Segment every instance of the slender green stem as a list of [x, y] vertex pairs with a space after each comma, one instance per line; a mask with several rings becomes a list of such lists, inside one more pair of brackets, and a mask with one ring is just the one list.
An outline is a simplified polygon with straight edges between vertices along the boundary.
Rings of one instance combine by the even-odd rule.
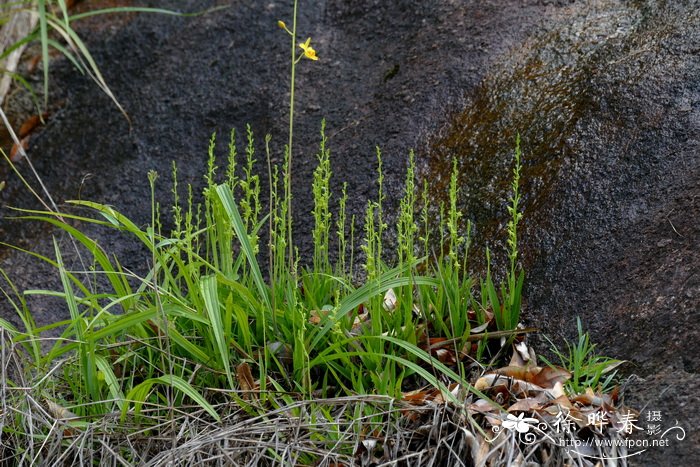
[[275, 218], [275, 209], [273, 196], [276, 196], [276, 185], [273, 185], [273, 176], [270, 149], [269, 144], [271, 140], [271, 135], [267, 134], [265, 138], [265, 146], [268, 169], [268, 210], [269, 214], [268, 229], [268, 266], [270, 283], [272, 311], [273, 317], [276, 309], [276, 302], [275, 304], [276, 295], [274, 291], [276, 284], [276, 268], [274, 264], [275, 239], [274, 240]]
[[291, 189], [292, 167], [293, 132], [294, 114], [294, 100], [295, 82], [296, 54], [296, 37], [297, 15], [297, 0], [294, 1], [291, 48], [291, 73], [290, 96], [289, 131], [288, 147], [289, 155], [287, 176], [285, 186], [285, 196], [288, 204], [287, 215], [288, 216], [287, 223], [287, 238], [289, 269], [292, 274], [295, 275], [294, 266], [294, 249], [292, 239], [292, 206]]
[[[157, 217], [159, 209], [155, 199], [155, 183], [158, 176], [156, 171], [150, 169], [148, 176], [151, 194], [151, 225], [148, 231], [151, 252], [153, 289], [157, 309], [161, 315], [163, 336], [159, 336], [158, 344], [161, 349], [160, 355], [161, 361], [161, 368], [168, 368], [168, 375], [164, 377], [169, 378], [170, 385], [166, 385], [166, 399], [168, 402], [168, 410], [171, 429], [175, 429], [175, 423], [174, 410], [175, 404], [172, 391], [172, 379], [174, 372], [174, 367], [171, 355], [168, 319], [161, 300], [158, 281], [159, 267], [161, 260], [158, 256], [157, 250], [156, 233]], [[177, 439], [173, 437], [171, 440], [174, 448]]]

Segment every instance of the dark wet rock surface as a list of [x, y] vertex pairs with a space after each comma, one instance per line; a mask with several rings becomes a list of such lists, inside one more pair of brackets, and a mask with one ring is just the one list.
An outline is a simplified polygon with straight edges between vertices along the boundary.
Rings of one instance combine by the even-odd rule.
[[[677, 419], [689, 436], [665, 449], [651, 449], [634, 460], [640, 465], [699, 465], [698, 450], [698, 316], [700, 298], [700, 3], [691, 1], [665, 2], [495, 2], [348, 1], [328, 0], [301, 9], [300, 32], [313, 38], [321, 62], [303, 62], [299, 68], [294, 179], [298, 240], [309, 237], [308, 208], [320, 119], [326, 117], [336, 182], [348, 181], [350, 211], [360, 217], [367, 198], [376, 195], [374, 145], [382, 145], [390, 205], [397, 203], [409, 148], [416, 148], [423, 171], [438, 198], [445, 189], [451, 157], [457, 157], [462, 167], [461, 203], [476, 226], [476, 247], [502, 248], [505, 204], [515, 133], [523, 139], [525, 207], [522, 259], [527, 268], [525, 321], [541, 328], [557, 342], [574, 337], [576, 316], [580, 316], [602, 353], [630, 361], [626, 371], [642, 378], [627, 388], [627, 404], [661, 410], [669, 427]], [[34, 137], [30, 155], [57, 201], [79, 198], [109, 203], [144, 225], [149, 219], [148, 169], [159, 170], [159, 197], [165, 205], [169, 198], [171, 160], [178, 162], [181, 183], [201, 184], [209, 135], [218, 132], [222, 157], [231, 127], [242, 131], [249, 122], [260, 142], [269, 131], [277, 156], [286, 139], [288, 40], [275, 21], [290, 18], [291, 10], [279, 2], [236, 1], [227, 10], [192, 18], [135, 16], [113, 28], [94, 23], [84, 26], [92, 51], [133, 122], [132, 128], [99, 89], [57, 60], [52, 101], [61, 103], [42, 132]], [[24, 255], [4, 250], [1, 264], [21, 288], [58, 287], [56, 273]], [[52, 256], [53, 250], [47, 228], [0, 219], [0, 239]], [[90, 227], [105, 247], [136, 268], [148, 261], [137, 245]], [[0, 194], [4, 206], [38, 207], [13, 176], [0, 169], [7, 186]], [[45, 324], [68, 314], [58, 304], [36, 300], [36, 319]], [[181, 10], [201, 10], [217, 2], [169, 2]], [[0, 302], [0, 317], [13, 319], [6, 302]], [[301, 245], [302, 254], [310, 254], [310, 243]], [[470, 254], [480, 268], [478, 250]], [[65, 251], [70, 244], [58, 237]]]

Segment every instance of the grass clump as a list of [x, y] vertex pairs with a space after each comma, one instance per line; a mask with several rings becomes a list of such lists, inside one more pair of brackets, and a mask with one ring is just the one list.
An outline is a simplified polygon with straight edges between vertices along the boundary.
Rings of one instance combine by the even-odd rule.
[[[486, 437], [483, 427], [465, 407], [478, 399], [497, 415], [505, 410], [470, 383], [487, 369], [506, 364], [511, 339], [523, 331], [500, 328], [488, 298], [475, 295], [476, 279], [468, 273], [469, 230], [463, 236], [457, 231], [456, 183], [451, 184], [450, 206], [440, 222], [447, 246], [443, 254], [417, 258], [415, 252], [429, 250], [430, 234], [415, 223], [415, 159], [411, 153], [396, 226], [399, 243], [394, 261], [383, 261], [382, 243], [386, 230], [382, 206], [381, 152], [377, 149], [378, 171], [377, 199], [367, 204], [363, 242], [365, 281], [357, 285], [352, 272], [353, 224], [346, 226], [347, 187], [342, 188], [337, 216], [330, 212], [330, 154], [322, 123], [317, 169], [313, 181], [314, 254], [310, 265], [289, 267], [287, 199], [278, 174], [288, 176], [288, 156], [280, 169], [269, 164], [270, 202], [266, 215], [261, 217], [260, 185], [255, 172], [255, 140], [249, 127], [246, 132], [245, 161], [237, 163], [236, 132], [231, 132], [226, 170], [220, 175], [212, 136], [201, 203], [195, 203], [191, 185], [182, 197], [174, 165], [170, 231], [163, 232], [161, 216], [165, 215], [155, 198], [156, 172], [149, 173], [151, 222], [142, 228], [110, 206], [88, 201], [69, 202], [96, 215], [90, 216], [44, 211], [22, 211], [21, 219], [51, 223], [65, 232], [93, 257], [91, 272], [68, 270], [61, 250], [54, 241], [54, 259], [32, 254], [56, 267], [61, 280], [61, 291], [3, 289], [3, 294], [21, 318], [23, 328], [0, 322], [15, 369], [3, 378], [4, 401], [18, 415], [2, 417], [4, 439], [14, 458], [54, 459], [42, 449], [42, 439], [53, 439], [66, 453], [76, 449], [72, 439], [55, 440], [49, 422], [53, 416], [68, 431], [82, 437], [101, 426], [112, 433], [122, 430], [147, 430], [173, 437], [174, 453], [186, 442], [203, 441], [197, 431], [176, 442], [174, 433], [193, 415], [204, 424], [231, 423], [270, 417], [285, 427], [290, 420], [273, 415], [282, 413], [302, 419], [314, 446], [324, 446], [344, 458], [358, 455], [358, 446], [345, 444], [351, 439], [362, 439], [373, 424], [385, 435], [406, 422], [406, 411], [385, 406], [390, 401], [438, 400], [451, 403], [450, 420]], [[601, 378], [615, 361], [597, 357], [579, 321], [579, 343], [557, 356], [574, 377], [566, 386], [572, 394], [586, 387], [609, 390], [613, 377]], [[129, 271], [75, 225], [84, 223], [115, 229], [139, 241], [149, 253], [151, 266], [142, 276]], [[24, 297], [37, 294], [57, 297], [66, 303], [71, 318], [45, 327], [37, 327]], [[339, 436], [324, 438], [311, 428], [315, 422], [329, 425]], [[332, 225], [342, 256], [333, 263], [329, 250]], [[42, 349], [43, 333], [64, 328], [48, 350]], [[318, 461], [311, 447], [297, 459], [309, 464]], [[422, 412], [412, 404], [409, 421], [424, 423]], [[327, 401], [377, 401], [342, 408]], [[265, 224], [269, 234], [267, 249], [260, 248]], [[124, 446], [130, 464], [140, 459]], [[42, 410], [52, 415], [39, 418], [32, 414]], [[31, 399], [22, 388], [31, 388]]]
[[515, 160], [511, 185], [512, 192], [509, 201], [508, 211], [510, 218], [507, 225], [507, 239], [509, 266], [505, 280], [500, 287], [500, 299], [491, 274], [490, 250], [486, 250], [487, 262], [487, 271], [486, 278], [481, 283], [482, 307], [490, 306], [494, 313], [497, 326], [499, 330], [507, 330], [514, 329], [519, 323], [522, 298], [522, 288], [524, 281], [524, 271], [518, 267], [518, 258], [517, 227], [522, 217], [519, 207], [520, 197], [519, 181], [522, 168], [520, 142], [519, 133], [516, 139]]
[[[386, 226], [382, 216], [381, 154], [377, 151], [379, 170], [378, 199], [368, 204], [364, 237], [366, 283], [355, 286], [347, 257], [332, 264], [329, 253], [331, 224], [335, 221], [341, 254], [354, 246], [347, 245], [344, 203], [348, 192], [343, 188], [340, 214], [334, 218], [330, 212], [330, 157], [322, 124], [319, 163], [314, 179], [314, 255], [312, 264], [296, 272], [288, 269], [286, 200], [281, 198], [277, 167], [271, 172], [271, 210], [260, 220], [259, 181], [253, 173], [255, 143], [249, 128], [242, 177], [237, 178], [235, 132], [231, 134], [228, 168], [220, 181], [212, 137], [201, 205], [193, 202], [192, 188], [188, 186], [186, 203], [177, 188], [177, 167], [173, 166], [172, 232], [162, 233], [160, 208], [154, 197], [157, 173], [151, 172], [151, 224], [142, 228], [110, 206], [87, 201], [70, 202], [97, 214], [93, 217], [24, 210], [22, 219], [44, 221], [62, 229], [91, 254], [95, 272], [71, 271], [65, 266], [62, 252], [55, 243], [55, 260], [41, 257], [59, 270], [63, 291], [3, 291], [23, 320], [23, 330], [2, 322], [31, 371], [23, 377], [34, 378], [34, 389], [48, 400], [89, 421], [117, 411], [122, 419], [147, 423], [154, 410], [170, 410], [192, 402], [217, 421], [220, 417], [215, 404], [229, 401], [251, 408], [275, 408], [283, 399], [331, 397], [377, 394], [399, 397], [406, 391], [426, 385], [437, 388], [446, 400], [459, 400], [445, 382], [458, 382], [463, 391], [475, 391], [466, 380], [470, 370], [453, 365], [471, 352], [470, 328], [484, 323], [465, 309], [475, 300], [471, 293], [472, 279], [466, 276], [466, 262], [455, 264], [456, 255], [448, 255], [419, 275], [414, 243], [417, 233], [413, 218], [415, 160], [411, 156], [399, 224], [401, 244], [396, 264], [388, 265], [382, 260], [382, 240]], [[152, 265], [143, 277], [130, 272], [75, 226], [75, 222], [94, 224], [117, 230], [140, 241], [149, 254]], [[59, 296], [67, 305], [71, 319], [45, 328], [36, 327], [24, 297], [27, 293]], [[431, 339], [454, 339], [454, 358], [441, 361], [430, 348]], [[259, 231], [267, 221], [270, 231], [267, 278], [260, 263]], [[42, 332], [65, 325], [61, 337], [44, 353], [39, 348]], [[56, 365], [64, 378], [37, 377], [55, 372]], [[254, 391], [255, 402], [248, 397]]]
[[[74, 27], [75, 23], [91, 16], [120, 13], [152, 13], [181, 16], [191, 16], [205, 13], [183, 13], [161, 8], [120, 6], [93, 10], [74, 14], [70, 11], [75, 2], [67, 0], [17, 0], [3, 3], [0, 7], [0, 24], [10, 23], [15, 17], [22, 15], [26, 18], [29, 32], [0, 51], [0, 61], [6, 59], [17, 50], [21, 50], [32, 42], [39, 42], [43, 72], [43, 84], [44, 106], [48, 105], [49, 91], [50, 49], [55, 50], [68, 60], [80, 73], [89, 76], [128, 119], [126, 112], [110, 89], [89, 49]], [[18, 84], [28, 89], [34, 98], [35, 93], [30, 84], [13, 70], [3, 70], [2, 73], [9, 73]], [[220, 9], [215, 8], [208, 11]]]
[[[612, 371], [624, 362], [622, 361], [599, 355], [596, 351], [596, 345], [591, 343], [589, 333], [583, 331], [581, 320], [577, 316], [577, 329], [578, 337], [575, 343], [566, 342], [566, 351], [562, 351], [550, 341], [551, 349], [563, 367], [570, 371], [572, 376], [566, 383], [567, 389], [574, 394], [582, 394], [588, 389], [605, 393], [609, 392], [614, 388], [617, 371]], [[551, 367], [555, 366], [544, 357], [540, 356], [543, 361]]]

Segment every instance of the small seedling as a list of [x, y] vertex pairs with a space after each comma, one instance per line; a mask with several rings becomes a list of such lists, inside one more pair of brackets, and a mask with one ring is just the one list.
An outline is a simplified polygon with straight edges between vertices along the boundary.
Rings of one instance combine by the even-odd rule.
[[[583, 332], [581, 320], [577, 316], [577, 326], [578, 338], [575, 344], [566, 343], [567, 348], [566, 352], [562, 351], [547, 338], [553, 352], [558, 358], [562, 366], [570, 371], [573, 377], [566, 383], [567, 389], [574, 394], [584, 393], [588, 387], [595, 391], [606, 393], [613, 389], [617, 371], [612, 371], [625, 362], [596, 354], [596, 345], [591, 343], [588, 332]], [[547, 365], [554, 366], [545, 357], [539, 356]]]

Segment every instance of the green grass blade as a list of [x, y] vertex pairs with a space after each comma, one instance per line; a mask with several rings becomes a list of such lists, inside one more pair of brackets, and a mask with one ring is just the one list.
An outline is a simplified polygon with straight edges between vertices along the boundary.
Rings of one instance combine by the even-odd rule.
[[18, 330], [8, 321], [2, 318], [0, 318], [0, 328], [2, 328], [9, 332], [12, 337], [14, 337], [20, 334]]
[[[66, 202], [78, 206], [88, 207], [98, 212], [110, 222], [115, 227], [125, 230], [134, 235], [150, 249], [153, 246], [149, 234], [141, 229], [128, 218], [115, 209], [110, 206], [89, 201], [75, 200], [70, 200]], [[84, 218], [77, 218], [92, 223], [102, 224], [102, 222], [94, 219]]]
[[172, 386], [188, 396], [211, 415], [216, 421], [220, 421], [220, 417], [213, 407], [213, 406], [209, 404], [199, 392], [187, 382], [181, 378], [175, 375], [165, 375], [167, 376], [162, 376], [156, 379], [156, 381], [165, 384], [171, 384]]
[[[108, 257], [97, 243], [76, 228], [58, 219], [50, 217], [34, 216], [26, 216], [26, 219], [40, 220], [51, 224], [63, 230], [84, 245], [93, 256], [95, 260], [99, 263], [100, 267], [107, 277], [116, 294], [121, 297], [130, 296], [133, 292], [125, 274], [117, 271]], [[130, 300], [124, 303], [124, 309], [129, 310], [134, 303]], [[52, 264], [51, 260], [20, 249], [20, 251], [25, 251], [28, 253]]]
[[[150, 309], [138, 311], [119, 316], [107, 325], [102, 328], [95, 330], [91, 332], [91, 339], [96, 342], [105, 338], [119, 336], [125, 331], [136, 328], [149, 320], [154, 320], [159, 314], [155, 307], [151, 307]], [[50, 358], [54, 359], [68, 352], [77, 350], [79, 343], [74, 342], [69, 342], [54, 349], [50, 353]]]
[[214, 7], [200, 12], [188, 13], [183, 13], [171, 10], [159, 8], [139, 7], [117, 7], [100, 9], [76, 14], [69, 17], [70, 21], [75, 21], [89, 17], [99, 15], [121, 13], [152, 13], [184, 17], [194, 17], [228, 8], [228, 5], [221, 5], [223, 6]]
[[223, 184], [216, 187], [216, 192], [240, 242], [244, 254], [250, 267], [254, 282], [265, 305], [268, 310], [272, 310], [269, 293], [262, 276], [258, 262], [241, 217], [236, 205], [230, 186]]
[[124, 395], [122, 391], [117, 378], [113, 371], [112, 367], [103, 356], [99, 355], [95, 359], [98, 368], [102, 374], [112, 397], [115, 401], [120, 410], [124, 408]]
[[125, 401], [128, 403], [123, 404], [121, 411], [121, 421], [124, 422], [130, 403], [133, 403], [135, 416], [138, 417], [141, 411], [142, 406], [149, 394], [153, 385], [156, 383], [156, 379], [148, 379], [133, 387], [126, 396]]
[[192, 359], [206, 365], [210, 365], [213, 358], [213, 356], [209, 355], [206, 351], [199, 346], [193, 343], [174, 328], [169, 328], [168, 334], [173, 343], [180, 347], [184, 350], [187, 351]]
[[[427, 363], [446, 376], [463, 385], [467, 390], [491, 403], [495, 407], [502, 411], [501, 406], [494, 402], [487, 396], [472, 386], [456, 373], [438, 360], [423, 350], [405, 341], [389, 336], [366, 336], [367, 339], [378, 339], [390, 342], [397, 346], [402, 348]], [[388, 354], [383, 356], [389, 358]], [[411, 365], [412, 370], [415, 364]]]
[[61, 44], [54, 40], [48, 38], [48, 44], [58, 50], [63, 56], [69, 60], [80, 73], [84, 75], [86, 71], [82, 63], [76, 58], [72, 52]]
[[85, 329], [86, 325], [78, 309], [78, 302], [76, 298], [67, 272], [64, 266], [61, 254], [55, 237], [53, 240], [61, 282], [65, 293], [65, 300], [69, 310], [73, 327], [78, 343], [78, 350], [81, 369], [84, 377], [83, 380], [88, 393], [95, 401], [99, 400], [98, 388], [96, 384], [97, 380], [96, 369], [94, 358], [94, 354], [91, 348], [91, 343], [95, 340], [86, 338]]
[[[183, 379], [175, 375], [165, 375], [160, 377], [148, 379], [135, 386], [126, 396], [126, 401], [134, 404], [134, 411], [136, 415], [140, 414], [141, 407], [148, 397], [152, 387], [156, 384], [161, 384], [175, 388], [188, 396], [212, 416], [215, 420], [220, 421], [220, 417], [213, 407], [204, 398], [199, 392]], [[125, 418], [129, 404], [124, 404], [122, 411], [122, 422]]]
[[217, 282], [215, 276], [206, 276], [200, 282], [200, 288], [204, 302], [206, 311], [210, 321], [211, 331], [214, 336], [218, 353], [219, 361], [225, 371], [231, 389], [235, 388], [233, 376], [231, 370], [231, 364], [229, 356], [225, 330], [223, 328], [220, 309], [221, 307], [218, 297]]
[[24, 88], [30, 95], [33, 104], [36, 112], [40, 115], [41, 113], [41, 105], [35, 91], [33, 86], [19, 73], [12, 73], [6, 70], [5, 73], [10, 75], [14, 81]]
[[15, 311], [17, 315], [23, 323], [25, 332], [21, 333], [8, 322], [3, 320], [4, 323], [12, 328], [4, 327], [10, 331], [14, 330], [13, 338], [16, 335], [18, 340], [27, 340], [27, 346], [36, 364], [41, 360], [41, 349], [40, 344], [37, 338], [39, 334], [33, 316], [28, 308], [24, 298], [7, 274], [4, 269], [0, 268], [0, 275], [10, 287], [16, 299], [16, 301], [4, 287], [0, 287], [2, 293], [6, 300]]
[[65, 27], [59, 20], [52, 16], [47, 16], [45, 22], [54, 30], [64, 38], [64, 39], [71, 47], [76, 49], [87, 63], [88, 67], [86, 67], [90, 75], [103, 92], [108, 96], [119, 109], [125, 117], [129, 120], [128, 115], [114, 95], [106, 82], [88, 49], [76, 32], [69, 27]]
[[15, 50], [35, 40], [39, 37], [39, 32], [34, 32], [9, 45], [1, 54], [0, 52], [0, 60], [4, 59], [8, 56]]
[[439, 282], [435, 279], [426, 277], [418, 276], [412, 277], [402, 275], [415, 264], [408, 263], [402, 266], [392, 269], [381, 275], [378, 280], [369, 282], [359, 288], [343, 299], [337, 312], [331, 317], [325, 318], [321, 323], [321, 329], [314, 337], [309, 348], [314, 349], [325, 335], [332, 329], [336, 322], [358, 307], [360, 304], [368, 302], [371, 298], [392, 288], [396, 288], [412, 284], [417, 285], [423, 285], [438, 286]]
[[57, 0], [58, 4], [62, 14], [64, 27], [69, 28], [69, 18], [67, 4], [66, 6], [65, 0]]
[[38, 0], [38, 5], [37, 3], [39, 18], [41, 50], [43, 68], [44, 88], [44, 107], [46, 108], [48, 105], [49, 91], [48, 93], [49, 83], [49, 64], [48, 41], [47, 13], [46, 8], [46, 0]]

